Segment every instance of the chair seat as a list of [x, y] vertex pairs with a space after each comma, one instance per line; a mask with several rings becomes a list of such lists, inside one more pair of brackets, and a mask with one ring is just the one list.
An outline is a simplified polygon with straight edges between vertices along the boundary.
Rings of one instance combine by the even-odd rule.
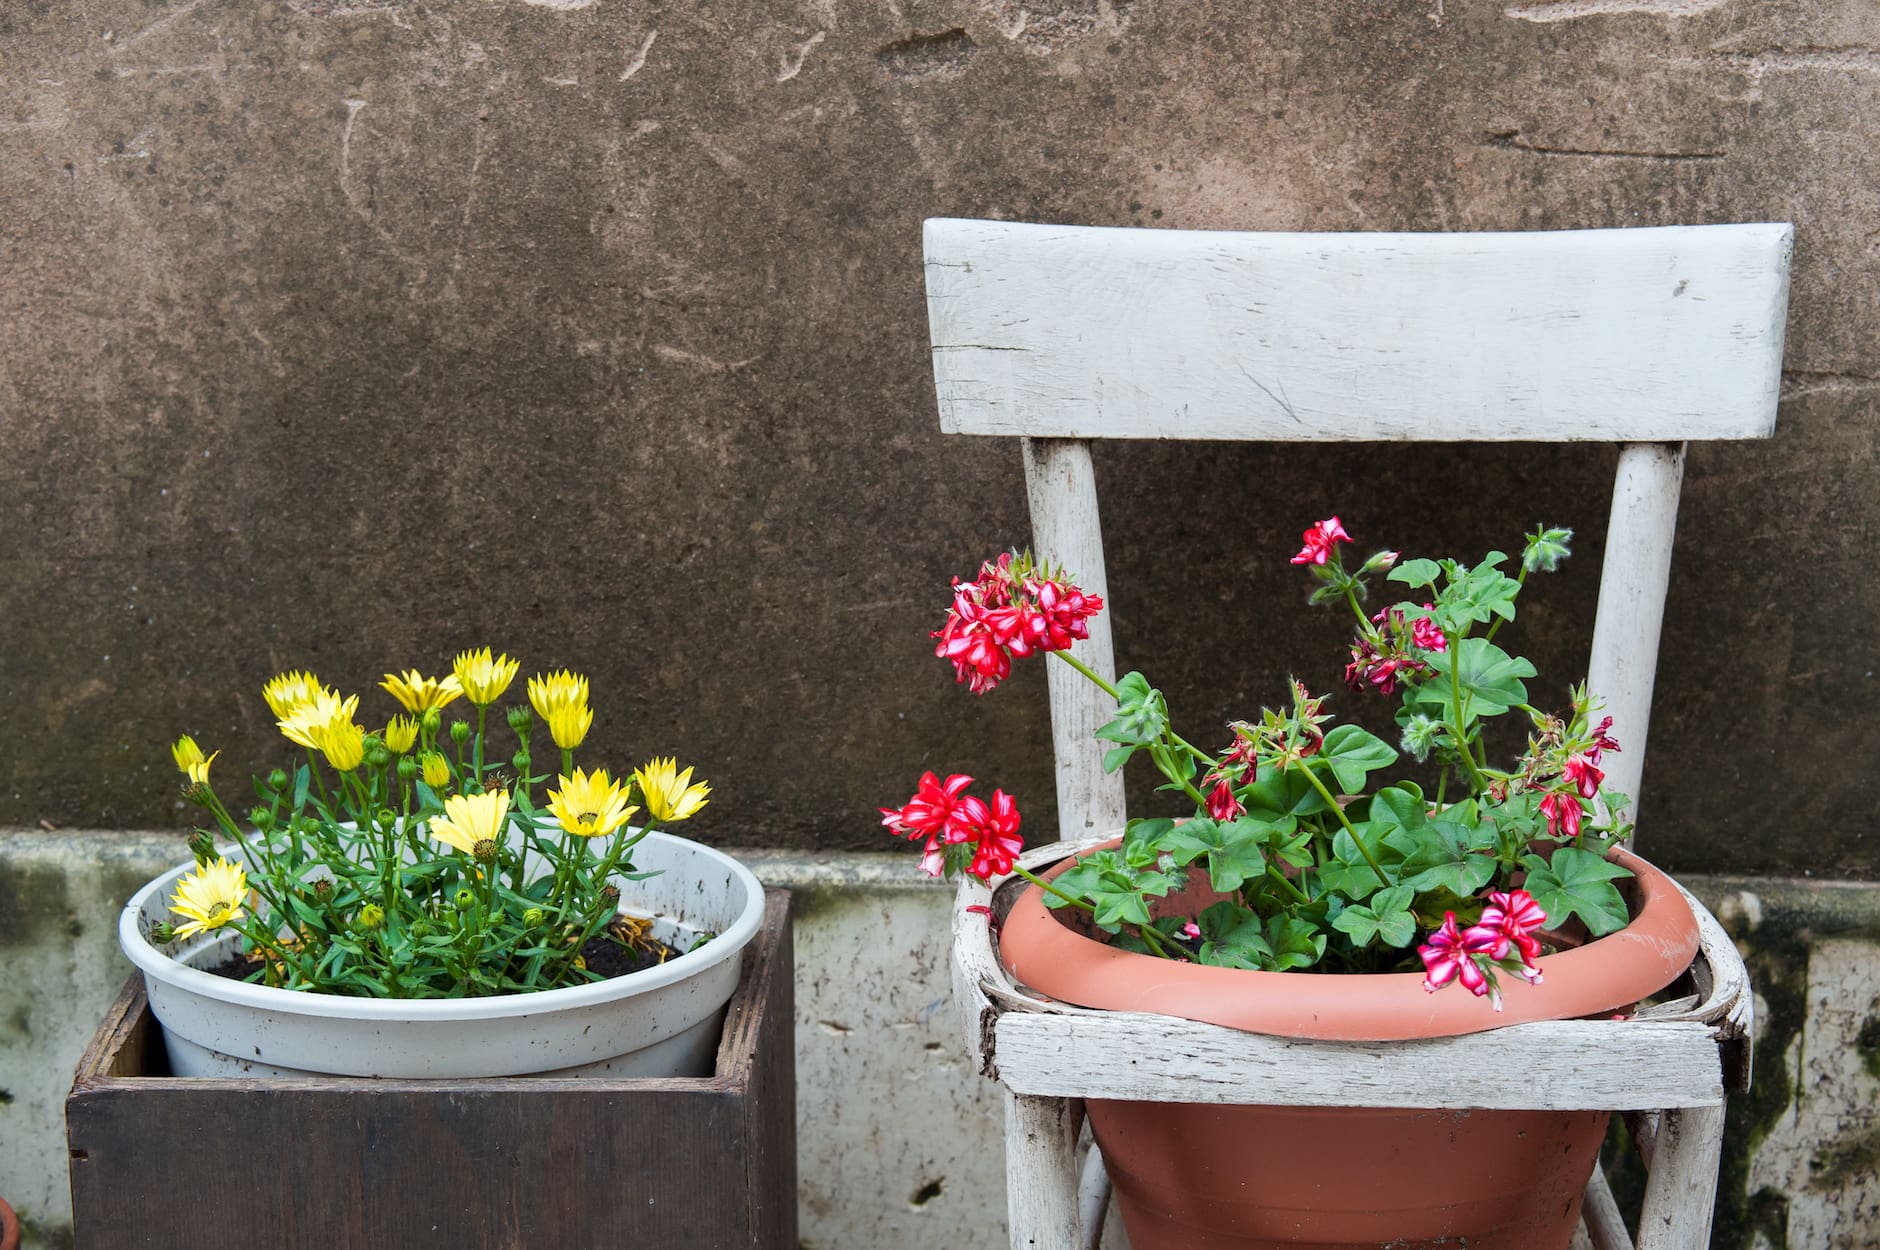
[[[1017, 877], [997, 878], [989, 885], [968, 877], [956, 899], [953, 952], [955, 996], [963, 1010], [965, 1038], [983, 1072], [1023, 1095], [1256, 1104], [1279, 1099], [1295, 1105], [1560, 1110], [1643, 1110], [1720, 1105], [1726, 1093], [1746, 1089], [1754, 1005], [1741, 957], [1715, 918], [1686, 892], [1700, 927], [1700, 946], [1690, 974], [1699, 991], [1692, 999], [1650, 1007], [1628, 1018], [1527, 1023], [1465, 1036], [1385, 1043], [1311, 1041], [1265, 1036], [1160, 1014], [1086, 1009], [1042, 997], [1014, 980], [998, 959], [992, 923], [1002, 890], [1023, 888]], [[1051, 843], [1026, 853], [1019, 862], [1034, 872], [1099, 844], [1114, 834], [1075, 843]], [[1147, 1049], [1165, 1056], [1153, 1071], [1129, 1058]], [[1533, 1079], [1509, 1083], [1505, 1074], [1515, 1062]]]

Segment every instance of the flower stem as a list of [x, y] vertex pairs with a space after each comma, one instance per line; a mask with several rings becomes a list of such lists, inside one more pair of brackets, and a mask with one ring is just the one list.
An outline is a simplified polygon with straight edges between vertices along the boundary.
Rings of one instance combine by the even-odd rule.
[[1120, 695], [1115, 686], [1073, 655], [1067, 649], [1048, 652], [1070, 666], [1096, 685], [1112, 698], [1120, 701]]
[[1049, 881], [1014, 863], [1013, 868], [1014, 874], [1039, 887], [1046, 892], [1053, 895], [1069, 904], [1095, 914], [1094, 906], [1062, 891]]
[[1309, 782], [1327, 803], [1338, 821], [1352, 838], [1364, 859], [1377, 876], [1380, 886], [1388, 886], [1389, 879], [1381, 865], [1366, 845], [1362, 837], [1348, 819], [1330, 791], [1317, 777], [1308, 764], [1303, 764], [1299, 767]]

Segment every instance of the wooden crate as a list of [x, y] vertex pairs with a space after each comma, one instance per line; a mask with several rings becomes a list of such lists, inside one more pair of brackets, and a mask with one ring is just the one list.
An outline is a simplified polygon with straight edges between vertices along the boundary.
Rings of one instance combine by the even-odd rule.
[[198, 1250], [207, 1242], [281, 1250], [524, 1249], [795, 1250], [796, 1234], [792, 949], [789, 893], [772, 889], [727, 1018], [712, 1078], [409, 1080], [350, 1078], [279, 1080], [172, 1077], [138, 976], [128, 982], [79, 1063], [66, 1108], [77, 1250], [153, 1247]]

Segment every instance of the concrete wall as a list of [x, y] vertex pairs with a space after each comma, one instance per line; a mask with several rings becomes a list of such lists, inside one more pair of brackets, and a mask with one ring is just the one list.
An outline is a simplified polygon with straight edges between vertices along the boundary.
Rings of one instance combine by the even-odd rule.
[[[764, 880], [796, 890], [800, 1236], [808, 1250], [940, 1250], [1005, 1245], [1001, 1105], [994, 1085], [978, 1077], [966, 1057], [949, 996], [945, 940], [951, 892], [911, 874], [903, 856], [747, 850], [743, 856]], [[1759, 1017], [1753, 1091], [1732, 1101], [1713, 1246], [1720, 1250], [1848, 1250], [1880, 1244], [1880, 964], [1880, 885], [1704, 877], [1689, 882], [1737, 934], [1756, 981]], [[29, 1222], [28, 1250], [70, 1244], [62, 1106], [72, 1067], [129, 967], [117, 953], [112, 926], [120, 899], [179, 855], [172, 839], [153, 835], [41, 835], [0, 835], [0, 1153], [0, 1190]], [[1638, 1178], [1620, 1171], [1614, 1183], [1624, 1193]]]
[[[1644, 845], [1677, 870], [1872, 875], [1880, 861], [1860, 759], [1875, 736], [1874, 439], [1880, 391], [1880, 11], [1864, 0], [1183, 0], [633, 0], [17, 0], [0, 11], [0, 825], [135, 829], [182, 824], [163, 743], [184, 730], [221, 749], [227, 776], [280, 758], [257, 688], [278, 669], [310, 665], [381, 713], [378, 674], [484, 642], [594, 677], [601, 759], [680, 752], [718, 786], [701, 833], [742, 845], [876, 846], [871, 806], [902, 798], [925, 766], [989, 775], [1041, 819], [1052, 805], [1036, 671], [975, 702], [926, 651], [951, 576], [1027, 536], [1015, 446], [938, 435], [926, 362], [918, 223], [936, 213], [1108, 224], [1289, 229], [1509, 229], [1787, 218], [1798, 236], [1784, 403], [1774, 442], [1692, 450], [1647, 776]], [[1289, 554], [1304, 523], [1336, 511], [1362, 542], [1474, 556], [1540, 518], [1580, 530], [1580, 556], [1524, 610], [1520, 636], [1555, 699], [1582, 669], [1612, 456], [1599, 448], [1249, 450], [1134, 443], [1102, 451], [1119, 650], [1165, 684], [1190, 737], [1275, 697], [1289, 671], [1333, 688], [1341, 659], [1337, 626], [1304, 612]], [[1340, 694], [1339, 713], [1387, 717]]]

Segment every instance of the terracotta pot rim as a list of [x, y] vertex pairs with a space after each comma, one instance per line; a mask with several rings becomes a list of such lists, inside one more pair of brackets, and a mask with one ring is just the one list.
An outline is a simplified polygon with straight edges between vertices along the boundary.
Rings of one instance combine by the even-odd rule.
[[[1501, 978], [1504, 1009], [1499, 1013], [1455, 984], [1430, 994], [1419, 973], [1341, 974], [1253, 971], [1180, 963], [1118, 949], [1072, 931], [1044, 906], [1042, 890], [1028, 885], [1004, 921], [999, 940], [1001, 961], [1013, 976], [1038, 992], [1067, 1003], [1090, 1008], [1152, 1012], [1301, 1040], [1388, 1041], [1454, 1036], [1528, 1022], [1604, 1015], [1626, 1008], [1670, 984], [1690, 966], [1699, 946], [1696, 920], [1678, 887], [1666, 874], [1632, 853], [1617, 849], [1612, 858], [1636, 874], [1641, 901], [1627, 928], [1576, 948], [1541, 958], [1543, 983], [1535, 987], [1509, 975]], [[1045, 875], [1054, 876], [1076, 862], [1068, 858]], [[1120, 845], [1120, 837], [1091, 850]]]

